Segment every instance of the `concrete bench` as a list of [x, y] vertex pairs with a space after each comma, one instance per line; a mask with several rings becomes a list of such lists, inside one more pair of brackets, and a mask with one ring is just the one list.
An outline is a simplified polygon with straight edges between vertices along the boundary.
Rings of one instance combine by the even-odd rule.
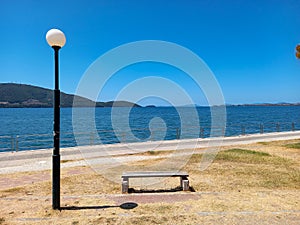
[[144, 178], [163, 177], [180, 177], [180, 187], [184, 190], [182, 191], [187, 191], [189, 190], [189, 186], [188, 173], [184, 172], [172, 172], [174, 171], [167, 172], [163, 171], [165, 172], [124, 172], [122, 176], [122, 193], [128, 193], [129, 185], [129, 178]]

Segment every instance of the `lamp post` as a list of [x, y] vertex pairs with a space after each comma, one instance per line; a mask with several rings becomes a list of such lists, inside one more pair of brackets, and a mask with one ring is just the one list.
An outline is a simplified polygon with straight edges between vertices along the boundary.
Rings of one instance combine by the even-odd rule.
[[54, 127], [53, 125], [54, 133], [54, 145], [52, 157], [52, 209], [60, 209], [60, 101], [59, 78], [58, 56], [59, 48], [64, 47], [66, 40], [65, 36], [63, 32], [57, 29], [50, 29], [46, 35], [46, 39], [49, 45], [54, 49], [55, 69], [55, 77], [54, 100]]

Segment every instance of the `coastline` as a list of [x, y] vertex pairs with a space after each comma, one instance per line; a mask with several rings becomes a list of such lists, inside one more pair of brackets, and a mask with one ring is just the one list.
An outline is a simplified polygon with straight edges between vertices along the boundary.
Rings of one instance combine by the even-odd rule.
[[[154, 141], [134, 143], [126, 143], [108, 144], [88, 146], [79, 146], [75, 147], [61, 148], [61, 167], [63, 168], [79, 166], [89, 166], [85, 159], [102, 158], [103, 162], [108, 158], [112, 157], [127, 158], [134, 157], [129, 155], [139, 154], [151, 151], [182, 151], [201, 150], [205, 151], [206, 149], [211, 148], [215, 149], [220, 147], [238, 145], [244, 145], [261, 142], [266, 142], [286, 140], [300, 139], [300, 131], [291, 131], [289, 132], [278, 132], [259, 134], [252, 134], [229, 137], [205, 138], [192, 139], [172, 140]], [[51, 161], [52, 149], [43, 149], [39, 150], [32, 150], [16, 152], [0, 152], [0, 174], [5, 174], [17, 172], [38, 171], [51, 169]]]

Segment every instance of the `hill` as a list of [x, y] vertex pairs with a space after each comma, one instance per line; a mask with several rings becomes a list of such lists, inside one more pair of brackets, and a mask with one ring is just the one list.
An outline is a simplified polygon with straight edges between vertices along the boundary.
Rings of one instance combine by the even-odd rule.
[[[53, 107], [53, 90], [25, 84], [6, 83], [2, 83], [0, 86], [0, 108], [24, 108]], [[96, 107], [141, 107], [134, 103], [124, 101], [96, 102], [86, 98], [65, 93], [61, 92], [61, 107], [72, 107], [74, 98], [75, 98], [78, 103], [75, 107], [87, 107], [96, 105]]]

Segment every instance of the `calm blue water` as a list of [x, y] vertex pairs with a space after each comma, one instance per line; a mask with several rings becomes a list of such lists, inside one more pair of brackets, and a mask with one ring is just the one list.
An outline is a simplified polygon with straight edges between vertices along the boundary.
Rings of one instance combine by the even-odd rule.
[[[118, 135], [113, 131], [111, 120], [111, 108], [96, 108], [95, 113], [96, 117], [95, 121], [98, 134], [92, 132], [92, 129], [86, 128], [83, 133], [77, 135], [82, 137], [84, 144], [115, 143], [122, 142], [145, 141], [159, 139], [163, 139], [167, 140], [179, 138], [191, 138], [186, 134], [182, 134], [181, 130], [190, 129], [191, 133], [195, 133], [196, 126], [195, 121], [190, 121], [183, 127], [182, 122], [178, 113], [175, 108], [169, 107], [161, 107], [157, 108], [132, 108], [129, 115], [129, 121], [130, 130], [121, 129], [122, 136]], [[51, 148], [53, 142], [52, 138], [53, 128], [53, 108], [0, 108], [0, 151], [22, 150], [46, 148]], [[262, 106], [231, 106], [226, 108], [227, 114], [227, 121], [225, 135], [230, 136], [253, 133], [298, 130], [300, 130], [300, 106], [270, 106], [266, 107]], [[61, 146], [64, 147], [77, 145], [74, 137], [72, 125], [72, 108], [61, 108]], [[198, 137], [206, 137], [210, 136], [211, 122], [210, 108], [206, 107], [197, 108], [200, 121], [200, 125], [201, 129], [196, 131]], [[125, 116], [124, 121], [128, 116], [123, 114], [124, 108], [118, 108], [117, 111], [121, 118]], [[187, 116], [190, 112], [190, 108], [184, 108], [183, 111]], [[152, 130], [149, 129], [149, 123], [154, 118], [160, 118], [160, 120], [156, 120], [150, 125]], [[120, 119], [120, 125], [122, 129], [122, 119]], [[95, 138], [99, 135], [100, 139]]]

